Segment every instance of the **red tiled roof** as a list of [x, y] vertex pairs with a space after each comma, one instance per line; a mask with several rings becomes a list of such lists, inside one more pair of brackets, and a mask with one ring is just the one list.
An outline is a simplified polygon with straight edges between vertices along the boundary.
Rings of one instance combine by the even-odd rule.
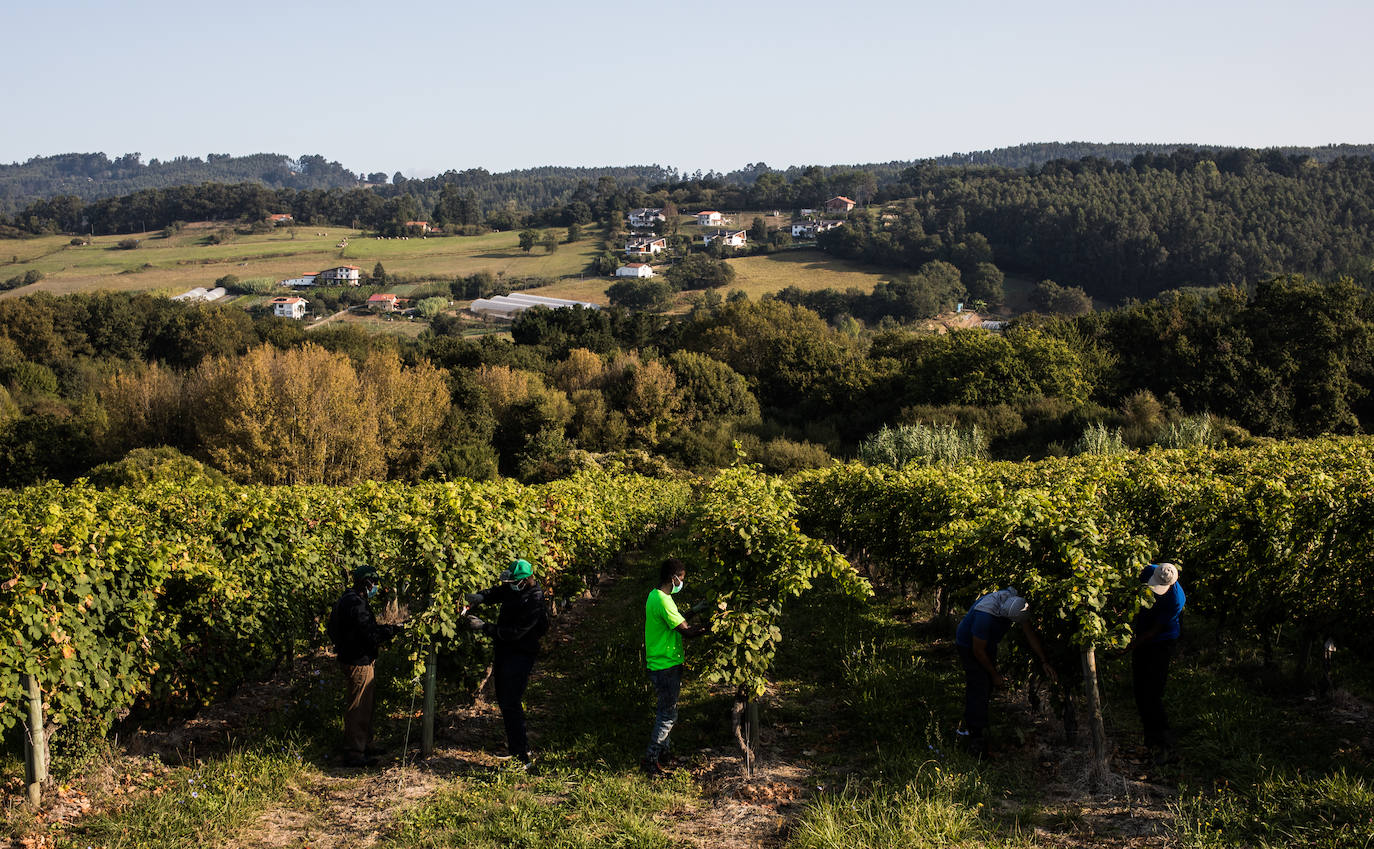
[[369, 297], [368, 302], [378, 302], [392, 300], [392, 301], [397, 300], [397, 296], [393, 294], [375, 294]]

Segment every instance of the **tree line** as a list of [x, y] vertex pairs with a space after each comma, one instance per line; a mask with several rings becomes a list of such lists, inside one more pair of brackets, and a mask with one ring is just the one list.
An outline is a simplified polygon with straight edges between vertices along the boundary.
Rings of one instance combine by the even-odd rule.
[[[787, 294], [754, 301], [740, 293], [704, 295], [681, 317], [615, 309], [530, 310], [515, 321], [510, 339], [465, 337], [462, 321], [440, 314], [417, 340], [371, 336], [343, 325], [306, 332], [296, 322], [212, 304], [186, 304], [138, 294], [37, 295], [0, 302], [0, 469], [8, 486], [48, 477], [70, 479], [141, 449], [169, 447], [245, 482], [302, 482], [508, 476], [530, 481], [557, 478], [589, 463], [663, 470], [712, 468], [732, 464], [739, 450], [771, 470], [788, 471], [856, 455], [864, 441], [891, 424], [977, 430], [987, 455], [1008, 458], [1074, 453], [1091, 427], [1103, 428], [1125, 447], [1149, 445], [1201, 415], [1208, 440], [1243, 444], [1257, 438], [1360, 432], [1374, 427], [1374, 298], [1349, 279], [1329, 284], [1289, 275], [1265, 281], [1253, 291], [1174, 292], [1126, 307], [1068, 318], [1029, 314], [1001, 331], [914, 332], [902, 323], [835, 325]], [[490, 281], [461, 279], [452, 287], [481, 289]]]

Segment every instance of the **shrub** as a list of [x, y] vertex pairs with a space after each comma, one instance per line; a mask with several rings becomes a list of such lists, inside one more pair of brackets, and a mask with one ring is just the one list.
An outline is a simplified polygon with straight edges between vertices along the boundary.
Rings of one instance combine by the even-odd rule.
[[1197, 448], [1210, 446], [1216, 441], [1213, 431], [1211, 417], [1206, 413], [1186, 417], [1178, 421], [1169, 423], [1159, 434], [1157, 444], [1165, 448]]
[[885, 425], [876, 433], [867, 438], [858, 448], [858, 458], [867, 465], [885, 465], [900, 467], [913, 463], [928, 465], [969, 462], [985, 459], [987, 454], [987, 439], [977, 424], [965, 429], [950, 424], [931, 427], [919, 423], [891, 428]]
[[131, 237], [120, 240], [117, 244], [117, 248], [125, 250], [130, 250], [138, 248], [141, 243], [141, 239]]
[[1099, 456], [1116, 456], [1130, 453], [1130, 449], [1126, 446], [1120, 428], [1110, 430], [1103, 424], [1099, 422], [1088, 426], [1075, 444], [1073, 451], [1074, 455], [1089, 454]]

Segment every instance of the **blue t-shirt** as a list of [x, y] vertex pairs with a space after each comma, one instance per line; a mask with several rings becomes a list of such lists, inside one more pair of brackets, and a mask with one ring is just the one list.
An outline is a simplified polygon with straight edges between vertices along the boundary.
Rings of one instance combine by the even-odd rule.
[[1151, 607], [1140, 611], [1135, 618], [1134, 630], [1137, 635], [1162, 623], [1161, 631], [1147, 642], [1151, 644], [1178, 639], [1181, 632], [1181, 613], [1185, 605], [1186, 598], [1180, 583], [1176, 581], [1164, 594], [1158, 596]]
[[980, 611], [971, 608], [961, 621], [956, 632], [956, 645], [972, 649], [974, 637], [986, 640], [989, 654], [995, 653], [998, 644], [1014, 623], [1011, 619]]

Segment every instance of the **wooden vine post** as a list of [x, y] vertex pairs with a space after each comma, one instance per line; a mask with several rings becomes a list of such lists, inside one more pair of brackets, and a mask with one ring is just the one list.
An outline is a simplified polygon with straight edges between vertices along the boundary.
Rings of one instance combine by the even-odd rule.
[[1091, 643], [1084, 647], [1081, 653], [1085, 695], [1093, 749], [1093, 772], [1096, 777], [1105, 777], [1109, 770], [1109, 762], [1106, 736], [1099, 690], [1094, 647]]
[[437, 649], [432, 647], [426, 656], [423, 692], [423, 716], [422, 723], [421, 756], [426, 757], [432, 754], [434, 749], [436, 696], [437, 658]]
[[756, 752], [758, 741], [758, 707], [756, 702], [749, 698], [748, 694], [742, 689], [737, 693], [732, 709], [732, 725], [735, 736], [744, 758], [745, 776], [752, 778], [755, 774]]
[[47, 778], [46, 746], [41, 691], [35, 674], [25, 674], [29, 708], [28, 732], [24, 736], [25, 744], [26, 789], [28, 802], [37, 808], [41, 803], [41, 785]]

